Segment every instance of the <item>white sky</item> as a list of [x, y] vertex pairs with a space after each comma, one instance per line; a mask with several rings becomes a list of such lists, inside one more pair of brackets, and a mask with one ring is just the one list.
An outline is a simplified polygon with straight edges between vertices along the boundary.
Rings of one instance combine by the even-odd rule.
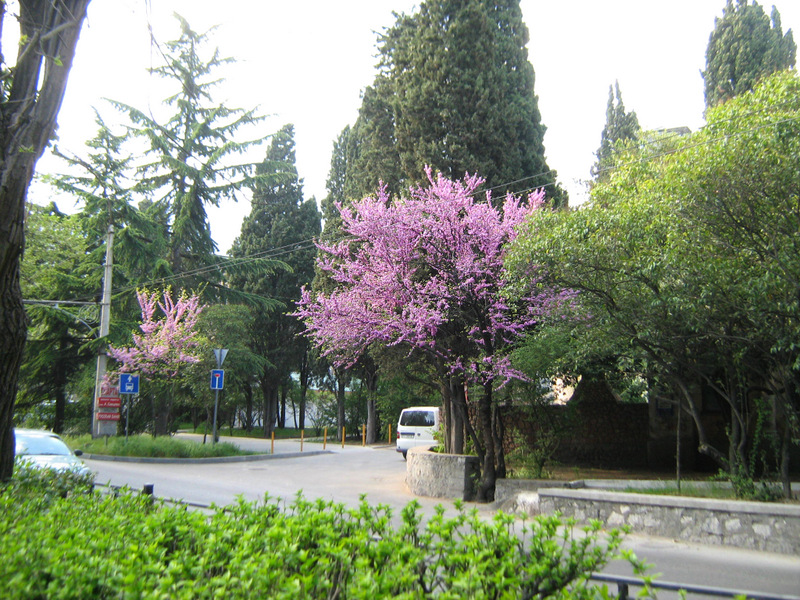
[[[178, 38], [179, 28], [173, 13], [181, 14], [197, 32], [219, 25], [211, 40], [223, 56], [239, 61], [219, 74], [227, 80], [217, 91], [216, 100], [238, 108], [259, 107], [260, 113], [272, 116], [255, 135], [267, 135], [289, 121], [295, 125], [298, 172], [305, 181], [305, 197], [324, 198], [333, 142], [343, 128], [355, 121], [363, 88], [373, 82], [377, 32], [395, 23], [391, 12], [411, 12], [419, 3], [410, 0], [118, 0], [92, 0], [59, 120], [60, 147], [84, 155], [84, 142], [97, 134], [92, 106], [99, 108], [109, 126], [122, 121], [101, 98], [109, 98], [158, 112], [162, 94], [159, 80], [148, 75], [145, 69], [160, 64], [148, 38], [148, 17], [160, 42]], [[548, 128], [545, 138], [548, 164], [558, 170], [559, 179], [570, 191], [572, 205], [580, 201], [581, 180], [587, 180], [605, 121], [608, 86], [618, 79], [626, 109], [636, 111], [642, 128], [688, 126], [694, 131], [703, 124], [703, 82], [700, 72], [705, 67], [705, 51], [715, 18], [721, 16], [725, 0], [558, 0], [522, 0], [523, 17], [531, 33], [529, 56], [536, 73], [535, 89], [543, 122]], [[229, 249], [250, 206], [244, 196], [239, 201], [208, 212], [213, 235], [223, 253]], [[800, 41], [800, 1], [777, 0], [784, 31], [792, 27], [796, 42]], [[63, 171], [62, 164], [46, 156], [39, 162], [38, 173]], [[34, 186], [31, 200], [46, 204], [48, 188]], [[64, 210], [74, 210], [62, 200], [58, 204]], [[768, 15], [773, 5], [762, 3]]]

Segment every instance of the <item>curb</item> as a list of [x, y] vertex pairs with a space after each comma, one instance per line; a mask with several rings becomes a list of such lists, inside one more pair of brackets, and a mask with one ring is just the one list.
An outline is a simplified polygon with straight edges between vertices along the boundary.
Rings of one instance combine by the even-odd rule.
[[106, 455], [96, 455], [84, 454], [81, 458], [92, 460], [115, 462], [150, 463], [161, 464], [208, 464], [225, 463], [246, 462], [290, 458], [295, 458], [328, 454], [332, 454], [332, 451], [322, 450], [324, 451], [293, 452], [270, 454], [261, 454], [221, 457], [193, 458], [167, 458], [145, 457], [137, 457]]

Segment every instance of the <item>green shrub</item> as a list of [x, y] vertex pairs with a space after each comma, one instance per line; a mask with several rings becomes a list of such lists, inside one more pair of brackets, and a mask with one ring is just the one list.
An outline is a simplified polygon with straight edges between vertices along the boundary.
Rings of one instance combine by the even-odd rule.
[[37, 491], [32, 487], [19, 496], [0, 487], [0, 543], [6, 558], [0, 562], [0, 586], [6, 599], [160, 598], [196, 599], [401, 598], [584, 598], [609, 597], [606, 587], [588, 584], [587, 576], [615, 556], [622, 536], [615, 530], [600, 539], [599, 523], [574, 533], [572, 523], [549, 515], [525, 523], [502, 513], [489, 522], [459, 506], [457, 516], [447, 517], [441, 507], [425, 524], [416, 501], [407, 505], [396, 524], [389, 507], [369, 505], [364, 499], [356, 510], [324, 500], [308, 501], [300, 495], [286, 506], [268, 497], [261, 503], [240, 502], [227, 508], [214, 508], [208, 513], [168, 505], [130, 492], [116, 497], [97, 493], [51, 498], [47, 504], [37, 504]]
[[92, 439], [89, 435], [73, 438], [66, 438], [65, 441], [74, 449], [79, 449], [88, 454], [164, 458], [196, 458], [219, 457], [252, 454], [241, 450], [233, 444], [224, 442], [215, 444], [211, 444], [211, 438], [205, 445], [193, 441], [179, 439], [168, 436], [159, 436], [155, 437], [145, 434], [127, 437], [113, 437]]

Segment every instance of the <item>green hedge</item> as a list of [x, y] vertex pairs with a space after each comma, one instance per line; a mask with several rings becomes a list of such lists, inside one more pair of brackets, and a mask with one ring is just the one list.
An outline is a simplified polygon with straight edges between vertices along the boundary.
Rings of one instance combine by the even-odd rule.
[[287, 505], [273, 499], [202, 511], [169, 505], [129, 492], [117, 496], [86, 491], [82, 485], [64, 497], [17, 478], [0, 490], [0, 544], [4, 558], [0, 563], [0, 589], [5, 599], [163, 598], [192, 599], [402, 598], [582, 598], [609, 597], [605, 587], [592, 587], [584, 578], [616, 555], [622, 537], [617, 530], [602, 536], [598, 524], [578, 532], [555, 516], [541, 517], [525, 523], [500, 513], [491, 521], [481, 520], [476, 512], [459, 511], [455, 517], [445, 517], [443, 508], [424, 523], [417, 502], [411, 502], [396, 520], [387, 506], [370, 506], [364, 499], [356, 510], [324, 500], [310, 501], [300, 496]]

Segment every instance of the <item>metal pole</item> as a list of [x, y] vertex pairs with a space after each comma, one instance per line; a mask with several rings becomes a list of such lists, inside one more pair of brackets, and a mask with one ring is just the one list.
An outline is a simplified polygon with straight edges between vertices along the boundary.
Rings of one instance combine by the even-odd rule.
[[[103, 291], [101, 306], [100, 326], [98, 336], [100, 338], [106, 337], [109, 333], [113, 264], [113, 243], [114, 235], [113, 226], [109, 225], [106, 237], [106, 248]], [[97, 403], [107, 366], [107, 357], [106, 350], [102, 349], [98, 355], [96, 373], [95, 392], [92, 415], [92, 436], [97, 438], [100, 434], [97, 414], [98, 408]]]
[[218, 406], [219, 402], [218, 400], [219, 390], [215, 388], [215, 401], [213, 418], [212, 439], [212, 443], [217, 443], [217, 422]]
[[131, 405], [131, 395], [126, 393], [126, 411], [125, 434], [125, 439], [127, 443], [129, 433], [129, 416]]

